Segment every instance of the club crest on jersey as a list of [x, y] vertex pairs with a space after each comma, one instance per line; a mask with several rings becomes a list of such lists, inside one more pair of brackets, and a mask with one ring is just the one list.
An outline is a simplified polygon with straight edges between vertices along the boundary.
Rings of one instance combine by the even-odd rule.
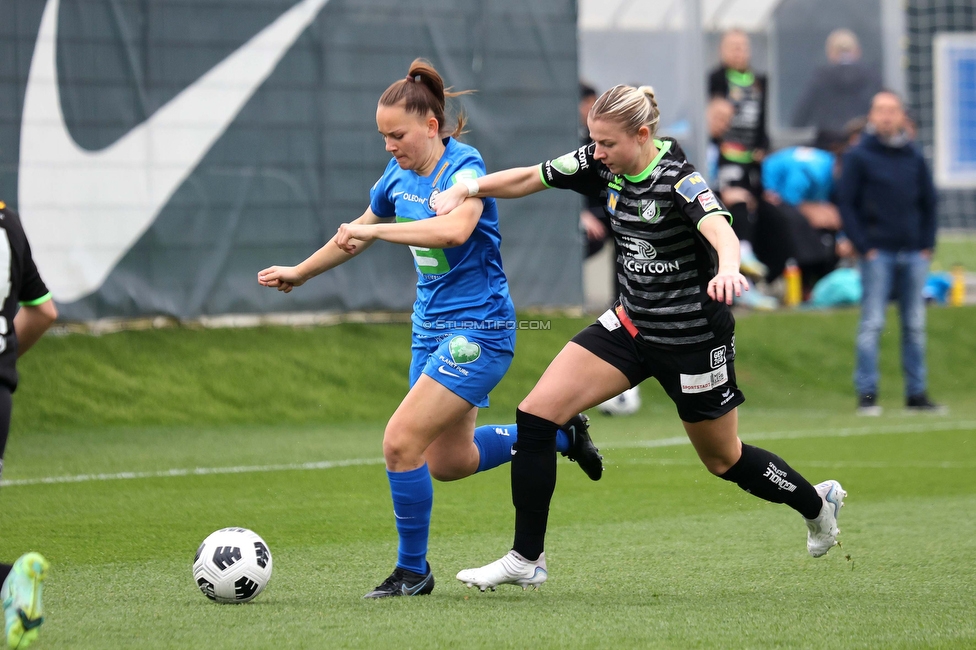
[[696, 171], [679, 180], [674, 186], [675, 191], [688, 202], [692, 201], [700, 194], [709, 188], [703, 177]]
[[607, 194], [606, 211], [611, 215], [615, 215], [616, 211], [617, 204], [619, 200], [619, 192], [612, 190], [608, 190]]
[[575, 173], [579, 170], [579, 164], [575, 153], [569, 153], [552, 160], [552, 167], [564, 175], [571, 175]]
[[650, 224], [654, 224], [661, 220], [662, 216], [660, 209], [657, 205], [656, 200], [641, 200], [639, 213], [642, 220]]

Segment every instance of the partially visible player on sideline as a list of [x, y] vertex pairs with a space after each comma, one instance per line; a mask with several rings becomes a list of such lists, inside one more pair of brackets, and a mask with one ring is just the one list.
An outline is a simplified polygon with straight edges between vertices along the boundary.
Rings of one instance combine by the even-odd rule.
[[[445, 119], [445, 98], [461, 94], [446, 92], [442, 78], [429, 63], [415, 59], [406, 78], [393, 83], [380, 98], [376, 114], [377, 126], [393, 158], [371, 191], [370, 205], [356, 221], [341, 225], [334, 238], [296, 267], [271, 266], [258, 274], [259, 283], [285, 292], [361, 253], [377, 239], [411, 246], [418, 276], [414, 315], [410, 390], [386, 426], [383, 445], [399, 538], [398, 560], [394, 572], [374, 590], [366, 594], [367, 598], [430, 594], [435, 583], [426, 556], [433, 495], [431, 479], [456, 480], [510, 461], [517, 436], [516, 425], [489, 425], [475, 428], [478, 407], [488, 407], [488, 394], [505, 374], [513, 358], [515, 313], [502, 265], [497, 211], [494, 199], [461, 201], [452, 213], [437, 217], [431, 207], [433, 197], [458, 182], [473, 181], [486, 172], [479, 151], [456, 140], [465, 123], [462, 115], [450, 130]], [[563, 454], [577, 461], [591, 479], [599, 480], [603, 461], [588, 435], [585, 417], [574, 413], [561, 428], [557, 445]]]
[[725, 134], [721, 145], [718, 173], [721, 191], [730, 186], [745, 188], [758, 198], [761, 193], [761, 161], [769, 147], [769, 139], [766, 126], [768, 97], [766, 76], [755, 72], [751, 67], [751, 46], [748, 34], [740, 29], [731, 29], [723, 35], [720, 46], [720, 64], [708, 77], [708, 94], [710, 98], [721, 97], [732, 103], [735, 111], [730, 126]]
[[654, 138], [660, 114], [651, 87], [614, 86], [600, 97], [589, 113], [588, 126], [594, 143], [536, 166], [505, 170], [462, 183], [438, 196], [437, 211], [446, 213], [471, 197], [517, 198], [553, 187], [603, 197], [616, 241], [622, 292], [617, 303], [564, 347], [517, 410], [516, 419], [521, 436], [513, 449], [512, 488], [516, 512], [514, 549], [499, 560], [477, 569], [461, 570], [457, 579], [485, 590], [504, 583], [538, 586], [547, 579], [544, 544], [549, 506], [555, 485], [555, 434], [558, 423], [654, 376], [675, 404], [684, 427], [703, 464], [712, 473], [765, 500], [789, 505], [804, 517], [808, 528], [807, 549], [816, 558], [836, 544], [836, 517], [846, 494], [835, 480], [814, 486], [774, 453], [742, 443], [737, 434], [737, 406], [745, 401], [736, 384], [734, 322], [728, 305], [747, 285], [740, 271], [738, 241], [729, 223], [730, 215], [672, 138]]
[[[11, 394], [16, 390], [18, 380], [16, 362], [43, 334], [57, 318], [57, 312], [50, 293], [41, 278], [32, 259], [30, 247], [18, 215], [0, 201], [0, 291], [3, 295], [0, 317], [0, 476], [3, 468], [3, 457], [9, 432], [12, 404]], [[25, 648], [36, 639], [43, 620], [42, 584], [50, 564], [39, 554], [30, 552], [20, 557], [13, 565], [0, 564], [0, 594], [4, 615], [4, 637], [11, 648]]]

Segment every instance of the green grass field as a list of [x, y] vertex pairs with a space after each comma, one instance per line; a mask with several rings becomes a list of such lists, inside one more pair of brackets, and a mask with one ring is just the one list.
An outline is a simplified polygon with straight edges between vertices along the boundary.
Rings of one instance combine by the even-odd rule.
[[976, 236], [970, 231], [958, 231], [950, 233], [940, 233], [933, 262], [933, 270], [950, 270], [953, 266], [960, 265], [970, 272], [976, 271]]
[[[790, 509], [760, 501], [705, 472], [685, 440], [673, 408], [655, 383], [644, 386], [642, 412], [630, 418], [593, 417], [592, 432], [607, 456], [604, 480], [592, 484], [574, 465], [561, 461], [547, 547], [551, 578], [539, 592], [506, 587], [484, 595], [453, 580], [457, 570], [496, 559], [511, 546], [512, 518], [507, 467], [453, 483], [436, 483], [430, 557], [438, 585], [430, 597], [367, 602], [360, 596], [385, 578], [395, 563], [396, 541], [380, 447], [383, 425], [406, 389], [409, 329], [402, 325], [214, 331], [165, 330], [90, 336], [47, 337], [24, 359], [0, 499], [0, 560], [36, 548], [53, 562], [45, 593], [48, 611], [38, 648], [613, 647], [708, 648], [970, 648], [976, 645], [976, 337], [976, 309], [929, 311], [931, 393], [951, 408], [947, 416], [907, 416], [901, 410], [897, 326], [884, 338], [882, 418], [856, 418], [850, 381], [856, 313], [777, 313], [742, 316], [737, 327], [737, 372], [748, 401], [740, 410], [742, 438], [777, 452], [815, 482], [836, 477], [850, 493], [840, 520], [842, 547], [817, 560], [806, 555], [803, 520]], [[229, 525], [250, 527], [266, 538], [276, 565], [269, 588], [248, 606], [220, 606], [204, 599], [190, 577], [195, 548], [212, 530]], [[553, 319], [550, 332], [522, 332], [515, 363], [480, 421], [511, 422], [515, 406], [559, 348], [587, 320]]]

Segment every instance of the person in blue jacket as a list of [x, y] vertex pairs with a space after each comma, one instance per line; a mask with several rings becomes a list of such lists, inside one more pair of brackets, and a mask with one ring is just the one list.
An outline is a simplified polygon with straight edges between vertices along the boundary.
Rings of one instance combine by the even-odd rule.
[[[446, 92], [442, 78], [430, 64], [417, 58], [405, 78], [393, 83], [381, 96], [376, 115], [377, 127], [393, 157], [370, 193], [370, 205], [357, 220], [342, 224], [333, 238], [303, 262], [294, 267], [272, 266], [258, 273], [259, 284], [286, 292], [352, 258], [378, 239], [410, 246], [417, 273], [417, 298], [414, 305], [410, 389], [385, 429], [383, 447], [399, 539], [397, 567], [367, 598], [430, 594], [435, 584], [426, 556], [433, 497], [431, 478], [454, 480], [510, 462], [518, 433], [516, 424], [475, 426], [478, 409], [489, 405], [488, 395], [509, 368], [515, 349], [515, 313], [501, 259], [498, 214], [494, 199], [469, 199], [447, 215], [435, 216], [434, 197], [455, 184], [471, 183], [487, 172], [479, 151], [456, 140], [465, 125], [461, 114], [452, 130], [446, 127], [445, 98], [461, 94]], [[589, 437], [585, 415], [576, 415], [557, 433], [557, 449], [580, 466], [593, 481], [602, 475], [602, 459]]]
[[878, 366], [878, 346], [885, 319], [885, 308], [893, 288], [897, 286], [902, 327], [902, 363], [905, 380], [906, 407], [911, 410], [931, 411], [940, 409], [927, 396], [925, 305], [922, 293], [936, 239], [936, 193], [928, 166], [906, 131], [906, 115], [900, 99], [894, 92], [882, 91], [874, 96], [864, 135], [858, 145], [850, 149], [844, 157], [837, 195], [845, 232], [859, 254], [863, 286], [862, 311], [857, 337], [854, 382], [858, 397], [858, 413], [877, 416], [882, 411], [877, 402], [879, 377]]
[[782, 201], [797, 207], [804, 202], [826, 202], [830, 200], [834, 184], [835, 155], [829, 151], [815, 147], [799, 146], [782, 149], [766, 157], [762, 164], [762, 176], [763, 186], [766, 191], [775, 192]]

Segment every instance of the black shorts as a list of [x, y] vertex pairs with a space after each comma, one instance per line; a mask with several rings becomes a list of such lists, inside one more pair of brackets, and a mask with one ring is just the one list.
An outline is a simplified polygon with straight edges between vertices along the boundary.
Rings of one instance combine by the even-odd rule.
[[737, 386], [734, 368], [734, 332], [718, 340], [710, 348], [687, 351], [676, 348], [665, 349], [647, 344], [640, 339], [632, 337], [623, 326], [612, 326], [616, 318], [611, 311], [573, 337], [572, 341], [618, 369], [625, 375], [633, 387], [650, 377], [656, 378], [676, 406], [680, 419], [690, 423], [718, 419], [746, 401]]

